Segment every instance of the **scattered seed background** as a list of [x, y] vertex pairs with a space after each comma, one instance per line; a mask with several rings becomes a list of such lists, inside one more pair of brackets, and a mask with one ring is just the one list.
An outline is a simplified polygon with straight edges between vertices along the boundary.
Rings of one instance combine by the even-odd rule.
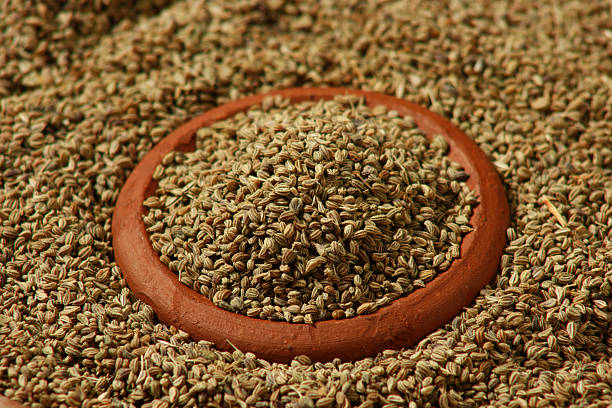
[[[550, 406], [609, 406], [612, 402], [611, 268], [612, 186], [612, 9], [608, 1], [487, 2], [299, 1], [136, 2], [133, 6], [112, 2], [8, 2], [0, 10], [0, 391], [6, 396], [33, 406], [258, 406], [459, 406], [545, 407]], [[143, 154], [178, 125], [198, 113], [241, 96], [277, 88], [305, 85], [345, 86], [393, 94], [421, 104], [451, 119], [478, 143], [500, 170], [511, 205], [511, 225], [499, 275], [458, 318], [410, 349], [388, 352], [353, 363], [311, 364], [307, 358], [298, 358], [289, 365], [270, 364], [246, 352], [223, 353], [158, 322], [150, 308], [132, 298], [113, 259], [110, 230], [113, 207], [122, 184]]]

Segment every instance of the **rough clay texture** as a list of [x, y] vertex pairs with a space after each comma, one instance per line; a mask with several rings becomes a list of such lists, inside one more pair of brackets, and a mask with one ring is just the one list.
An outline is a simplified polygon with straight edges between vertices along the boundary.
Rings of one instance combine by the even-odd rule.
[[[39, 4], [22, 1], [8, 2], [0, 14], [0, 392], [12, 399], [34, 406], [240, 406], [239, 400], [254, 406], [482, 406], [602, 406], [611, 405], [612, 337], [610, 330], [612, 163], [609, 138], [612, 131], [612, 12], [609, 1], [521, 2], [482, 1], [290, 2], [272, 1], [181, 1], [153, 6], [143, 1], [135, 8], [114, 2]], [[218, 104], [267, 89], [301, 86], [345, 86], [394, 94], [428, 107], [453, 121], [479, 144], [499, 169], [509, 193], [512, 221], [498, 277], [450, 324], [425, 338], [419, 345], [351, 363], [312, 364], [300, 357], [289, 364], [270, 364], [249, 354], [221, 352], [158, 322], [150, 308], [132, 298], [113, 260], [110, 237], [113, 204], [130, 171], [153, 145], [183, 121]]]

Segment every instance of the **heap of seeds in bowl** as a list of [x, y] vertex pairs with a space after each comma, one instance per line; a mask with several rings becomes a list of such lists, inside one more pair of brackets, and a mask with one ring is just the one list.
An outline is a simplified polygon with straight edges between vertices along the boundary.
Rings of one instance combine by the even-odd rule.
[[368, 107], [362, 98], [346, 94], [332, 100], [292, 104], [278, 97], [265, 99], [262, 104], [197, 132], [194, 152], [171, 152], [153, 174], [158, 190], [143, 203], [149, 209], [144, 220], [154, 248], [162, 260], [184, 284], [207, 296], [217, 306], [253, 317], [302, 323], [332, 318], [336, 319], [370, 313], [419, 287], [447, 269], [459, 255], [462, 237], [470, 231], [469, 220], [476, 198], [465, 182], [467, 175], [459, 165], [448, 160], [448, 143], [440, 136], [433, 136], [430, 141], [410, 117], [402, 117], [382, 106]]

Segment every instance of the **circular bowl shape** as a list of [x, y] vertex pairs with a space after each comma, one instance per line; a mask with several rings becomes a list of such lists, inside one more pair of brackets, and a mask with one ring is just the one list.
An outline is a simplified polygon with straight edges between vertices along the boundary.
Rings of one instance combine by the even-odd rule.
[[[208, 111], [180, 127], [155, 146], [136, 167], [126, 182], [118, 198], [112, 222], [113, 245], [117, 262], [128, 285], [137, 297], [151, 306], [161, 321], [175, 326], [190, 334], [194, 339], [211, 341], [221, 350], [232, 350], [233, 346], [271, 361], [288, 362], [296, 355], [306, 355], [317, 361], [327, 361], [337, 358], [352, 360], [373, 355], [385, 349], [399, 349], [416, 344], [419, 340], [456, 316], [495, 275], [505, 242], [505, 235], [509, 220], [509, 210], [504, 190], [494, 167], [475, 143], [447, 120], [422, 107], [384, 94], [339, 88], [295, 88], [241, 99]], [[384, 105], [404, 116], [409, 114], [429, 137], [440, 133], [450, 145], [449, 158], [461, 165], [469, 175], [467, 184], [477, 195], [479, 203], [473, 210], [471, 221], [473, 229], [462, 241], [460, 258], [454, 260], [449, 269], [439, 274], [422, 288], [396, 300], [373, 313], [340, 320], [319, 320], [313, 325], [271, 321], [230, 312], [216, 306], [203, 295], [179, 282], [178, 276], [163, 264], [153, 248], [143, 222], [144, 200], [155, 192], [157, 183], [152, 180], [153, 172], [164, 156], [172, 150], [189, 151], [195, 149], [195, 131], [260, 103], [265, 96], [278, 95], [289, 99], [293, 103], [331, 98], [340, 94], [352, 94], [365, 97], [368, 106]]]

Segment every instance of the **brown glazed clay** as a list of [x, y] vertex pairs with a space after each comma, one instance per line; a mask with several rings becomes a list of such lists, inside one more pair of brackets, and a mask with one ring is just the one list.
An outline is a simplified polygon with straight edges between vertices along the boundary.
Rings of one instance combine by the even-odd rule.
[[296, 102], [326, 98], [348, 93], [364, 96], [369, 106], [384, 105], [404, 115], [410, 115], [428, 135], [439, 134], [444, 135], [450, 146], [450, 158], [461, 164], [470, 176], [467, 183], [477, 194], [480, 201], [471, 219], [474, 230], [463, 239], [460, 259], [455, 260], [449, 269], [416, 291], [371, 314], [340, 320], [320, 321], [313, 325], [268, 321], [233, 313], [214, 306], [207, 298], [179, 282], [178, 277], [163, 264], [152, 247], [142, 219], [144, 211], [143, 201], [156, 190], [151, 178], [155, 168], [167, 153], [175, 149], [186, 151], [193, 149], [196, 130], [231, 116], [260, 102], [266, 95], [251, 96], [213, 109], [180, 127], [160, 142], [136, 167], [123, 187], [117, 202], [112, 225], [113, 243], [116, 260], [129, 286], [136, 296], [151, 306], [162, 321], [184, 330], [194, 338], [212, 341], [219, 349], [232, 350], [232, 344], [242, 350], [255, 353], [258, 357], [279, 362], [287, 362], [297, 355], [307, 355], [316, 361], [328, 361], [337, 357], [346, 361], [371, 356], [385, 349], [399, 349], [412, 345], [456, 316], [495, 275], [505, 242], [505, 235], [509, 220], [509, 210], [503, 187], [493, 166], [475, 143], [447, 120], [420, 106], [384, 94], [354, 90], [327, 88], [299, 88], [272, 92], [267, 95], [280, 95]]

